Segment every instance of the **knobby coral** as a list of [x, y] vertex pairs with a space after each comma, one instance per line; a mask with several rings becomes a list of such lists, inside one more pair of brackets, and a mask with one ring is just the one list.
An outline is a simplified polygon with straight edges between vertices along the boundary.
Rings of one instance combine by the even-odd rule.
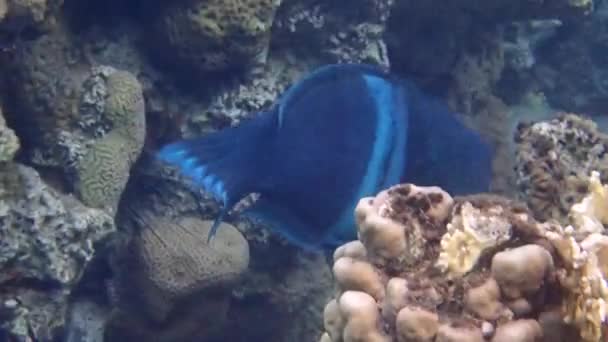
[[608, 236], [603, 235], [604, 225], [608, 223], [608, 186], [601, 184], [598, 173], [592, 173], [590, 180], [589, 195], [570, 209], [571, 225], [564, 226], [554, 223], [538, 223], [525, 205], [499, 196], [485, 194], [454, 198], [439, 188], [405, 184], [392, 187], [371, 198], [362, 198], [356, 209], [359, 239], [339, 247], [335, 252], [333, 270], [338, 286], [337, 296], [327, 304], [324, 314], [325, 330], [320, 341], [510, 341], [536, 341], [542, 337], [556, 336], [563, 341], [600, 341], [607, 336], [603, 331], [608, 312], [606, 308], [608, 297]]

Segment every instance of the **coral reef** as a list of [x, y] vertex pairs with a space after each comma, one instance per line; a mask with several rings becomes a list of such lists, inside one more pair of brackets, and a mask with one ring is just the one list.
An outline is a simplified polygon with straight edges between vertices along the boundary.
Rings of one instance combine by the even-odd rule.
[[593, 121], [573, 114], [562, 113], [554, 120], [522, 124], [518, 128], [516, 136], [517, 150], [516, 170], [519, 190], [522, 197], [533, 211], [536, 217], [544, 220], [553, 219], [563, 223], [567, 222], [570, 208], [574, 203], [579, 202], [587, 192], [587, 179], [590, 172], [595, 170], [604, 176], [608, 175], [608, 157], [605, 152], [608, 147], [608, 136], [598, 131], [598, 127]]
[[[295, 252], [282, 246], [267, 242], [262, 246], [255, 249], [249, 271], [246, 275], [242, 284], [234, 289], [226, 331], [223, 335], [223, 340], [235, 341], [262, 340], [270, 335], [273, 341], [315, 341], [323, 327], [323, 307], [333, 294], [333, 281], [330, 269], [324, 256], [319, 254], [312, 255], [299, 251]], [[268, 317], [273, 317], [272, 325], [267, 324]], [[256, 302], [254, 307], [249, 303]], [[275, 272], [268, 272], [269, 268]], [[266, 315], [259, 315], [262, 311]]]
[[145, 141], [145, 110], [142, 86], [136, 78], [128, 72], [107, 66], [92, 66], [80, 55], [81, 51], [71, 45], [71, 37], [62, 27], [50, 34], [43, 36], [23, 46], [18, 53], [19, 58], [14, 62], [12, 79], [18, 110], [25, 111], [28, 115], [15, 118], [21, 133], [28, 141], [35, 144], [35, 148], [28, 150], [29, 158], [36, 165], [51, 166], [61, 169], [72, 183], [80, 199], [87, 205], [104, 209], [114, 212], [129, 176], [131, 167], [139, 155]]
[[6, 304], [2, 311], [2, 328], [15, 336], [26, 339], [51, 340], [53, 330], [61, 328], [64, 324], [68, 295], [79, 280], [86, 266], [94, 255], [95, 245], [107, 237], [115, 228], [112, 218], [102, 211], [85, 207], [73, 198], [59, 193], [43, 183], [37, 172], [29, 167], [11, 163], [1, 165], [0, 175], [2, 192], [0, 196], [0, 285], [3, 289], [0, 295], [0, 301]]
[[82, 299], [71, 304], [69, 310], [67, 326], [68, 330], [64, 335], [64, 342], [98, 342], [103, 341], [104, 331], [104, 324], [108, 315], [107, 308], [101, 306], [90, 300]]
[[592, 172], [587, 196], [571, 209], [571, 226], [536, 222], [525, 205], [496, 195], [477, 195], [454, 198], [437, 187], [420, 187], [410, 184], [397, 185], [381, 192], [375, 197], [361, 199], [356, 209], [359, 239], [339, 247], [335, 252], [333, 270], [338, 286], [337, 296], [326, 305], [324, 313], [325, 331], [320, 341], [538, 341], [544, 336], [557, 336], [557, 341], [601, 341], [605, 339], [606, 303], [608, 299], [607, 266], [608, 237], [604, 234], [604, 225], [608, 223], [608, 186], [601, 185], [598, 172]]
[[[79, 92], [83, 89], [82, 85], [87, 76], [88, 63], [83, 63], [78, 53], [78, 48], [74, 46], [69, 33], [66, 28], [61, 26], [51, 34], [43, 35], [34, 40], [20, 43], [14, 52], [15, 56], [8, 68], [9, 96], [16, 102], [14, 108], [17, 121], [22, 132], [17, 132], [24, 138], [38, 144], [38, 148], [57, 145], [57, 141], [61, 131], [69, 131], [74, 121], [78, 120], [79, 112]], [[17, 112], [29, 114], [16, 116]]]
[[503, 48], [505, 56], [505, 66], [509, 71], [513, 71], [517, 74], [528, 72], [537, 65], [539, 51], [543, 45], [556, 35], [559, 28], [563, 26], [562, 20], [556, 19], [542, 19], [540, 20], [535, 20], [515, 22], [506, 26], [504, 30], [504, 37]]
[[229, 85], [221, 87], [223, 91], [214, 96], [204, 110], [190, 116], [185, 126], [181, 128], [186, 135], [197, 135], [209, 131], [209, 124], [215, 118], [226, 118], [230, 125], [238, 124], [241, 119], [249, 117], [253, 113], [270, 108], [278, 96], [299, 76], [306, 70], [303, 66], [271, 58], [264, 67], [262, 72], [254, 74], [247, 80], [237, 86]]
[[[563, 324], [564, 311], [574, 327], [590, 326], [585, 336], [593, 337], [599, 299], [573, 285], [582, 273], [593, 275], [579, 281], [597, 289], [594, 255], [603, 256], [603, 239], [596, 235], [605, 220], [601, 205], [606, 195], [597, 178], [586, 180], [593, 169], [605, 177], [604, 138], [591, 123], [579, 117], [521, 126], [518, 133], [517, 175], [512, 174], [509, 111], [497, 89], [544, 91], [553, 104], [598, 112], [603, 109], [602, 56], [606, 4], [601, 2], [588, 21], [579, 20], [591, 9], [592, 0], [455, 2], [392, 0], [321, 1], [313, 0], [250, 0], [126, 1], [0, 0], [0, 223], [0, 338], [55, 340], [100, 342], [104, 333], [108, 339], [156, 340], [203, 339], [210, 341], [312, 341], [323, 331], [323, 307], [333, 294], [332, 274], [322, 255], [297, 250], [266, 231], [260, 222], [244, 220], [235, 211], [210, 246], [205, 242], [209, 221], [217, 212], [217, 204], [141, 152], [179, 137], [198, 135], [230, 125], [272, 106], [277, 96], [300, 75], [324, 63], [364, 62], [383, 66], [444, 97], [472, 125], [499, 144], [494, 189], [506, 195], [517, 191], [537, 219], [556, 219], [562, 226], [536, 223], [523, 205], [497, 197], [451, 198], [439, 189], [411, 187], [412, 195], [381, 194], [372, 206], [392, 200], [390, 219], [370, 214], [360, 222], [361, 241], [337, 250], [334, 270], [344, 288], [325, 312], [328, 338], [352, 338], [361, 333], [381, 341], [401, 330], [408, 339], [429, 340], [472, 333], [461, 328], [480, 328], [482, 336], [523, 340], [542, 333], [563, 340], [577, 330]], [[149, 214], [134, 229], [129, 222], [136, 215], [123, 212], [135, 203]], [[505, 268], [516, 274], [541, 270], [525, 282], [502, 276]], [[555, 297], [554, 289], [567, 293], [570, 306], [544, 300]], [[115, 226], [120, 228], [110, 239], [114, 248], [103, 248]], [[351, 268], [368, 277], [363, 280], [351, 276]], [[437, 281], [442, 285], [432, 292], [427, 285]], [[437, 261], [436, 274], [424, 273]], [[590, 185], [596, 195], [583, 199]], [[370, 294], [357, 293], [357, 285], [365, 287]], [[434, 302], [452, 298], [435, 309]], [[585, 229], [573, 233], [566, 225]], [[531, 261], [523, 266], [518, 260], [524, 257]], [[519, 79], [518, 88], [507, 81]], [[543, 49], [554, 43], [558, 49]]]
[[489, 34], [479, 38], [475, 52], [465, 51], [461, 53], [450, 70], [450, 83], [447, 98], [450, 107], [462, 114], [467, 123], [481, 132], [496, 146], [496, 155], [493, 166], [494, 172], [492, 190], [496, 192], [511, 193], [514, 183], [511, 170], [513, 163], [510, 134], [504, 132], [510, 132], [509, 109], [503, 101], [492, 92], [501, 78], [505, 64], [504, 49], [497, 37]]
[[107, 334], [113, 338], [129, 336], [158, 341], [171, 341], [198, 338], [207, 338], [223, 326], [229, 306], [230, 292], [231, 288], [247, 268], [249, 263], [249, 250], [248, 243], [236, 228], [223, 223], [215, 237], [208, 245], [206, 240], [213, 221], [204, 221], [189, 217], [182, 218], [178, 221], [146, 215], [141, 217], [141, 231], [137, 233], [126, 253], [117, 263], [118, 273], [117, 283], [113, 286], [117, 289], [119, 308], [109, 323]]
[[608, 3], [601, 1], [595, 1], [595, 10], [587, 20], [574, 23], [565, 23], [562, 28], [548, 41], [539, 48], [537, 52], [536, 64], [524, 81], [521, 87], [528, 87], [544, 93], [552, 106], [565, 111], [601, 116], [605, 116], [606, 104], [608, 71], [606, 67], [606, 52], [608, 48]]
[[19, 141], [17, 137], [12, 129], [6, 126], [6, 121], [4, 117], [0, 107], [0, 163], [12, 161], [14, 157], [20, 146]]
[[81, 199], [85, 204], [95, 207], [110, 208], [115, 211], [122, 193], [129, 178], [131, 168], [139, 156], [144, 144], [146, 130], [144, 100], [141, 86], [137, 79], [128, 72], [115, 70], [111, 68], [100, 68], [92, 70], [99, 76], [104, 77], [107, 96], [101, 103], [96, 101], [95, 105], [104, 105], [103, 117], [108, 123], [110, 128], [107, 134], [93, 143], [76, 166], [77, 181], [76, 186]]
[[[585, 16], [593, 10], [593, 0], [553, 0], [540, 3], [531, 3], [527, 1], [495, 1], [482, 3], [469, 0], [454, 1], [447, 5], [439, 1], [430, 1], [422, 2], [409, 0], [398, 2], [393, 11], [390, 23], [390, 31], [399, 36], [388, 48], [396, 69], [406, 70], [422, 79], [436, 78], [450, 73], [453, 67], [464, 51], [474, 52], [487, 35], [495, 36], [499, 33], [497, 29], [500, 24], [512, 21], [522, 21], [534, 19], [567, 19], [574, 20]], [[411, 47], [416, 47], [416, 53], [411, 53]]]
[[18, 33], [25, 29], [31, 28], [42, 29], [42, 30], [49, 29], [55, 25], [62, 5], [64, 0], [0, 0], [0, 27]]
[[164, 6], [158, 16], [152, 20], [159, 35], [155, 35], [152, 43], [165, 58], [172, 60], [172, 64], [178, 59], [182, 71], [216, 72], [228, 69], [249, 67], [257, 62], [265, 62], [269, 46], [271, 28], [280, 0], [233, 0], [227, 1], [213, 0], [211, 1], [183, 1]]
[[[384, 36], [386, 31], [386, 24], [393, 8], [394, 0], [358, 0], [347, 4], [336, 2], [323, 2], [306, 0], [287, 1], [280, 7], [274, 24], [273, 45], [280, 47], [286, 46], [290, 49], [297, 51], [298, 55], [315, 59], [321, 58], [328, 62], [360, 62], [380, 65], [386, 67], [390, 65]], [[298, 41], [297, 47], [293, 45], [292, 41]]]
[[506, 88], [512, 92], [528, 86], [524, 80], [517, 88], [505, 81], [530, 71], [530, 67], [512, 67], [518, 64], [528, 65], [534, 61], [524, 54], [531, 52], [508, 43], [510, 38], [505, 32], [505, 27], [513, 22], [526, 23], [531, 20], [565, 20], [578, 23], [593, 10], [593, 1], [552, 0], [534, 4], [526, 1], [493, 1], [489, 4], [464, 0], [447, 3], [431, 1], [397, 1], [389, 18], [387, 31], [392, 39], [386, 39], [392, 70], [415, 79], [421, 84], [438, 93], [446, 93], [452, 109], [464, 114], [472, 125], [485, 133], [497, 147], [493, 191], [511, 195], [514, 187], [514, 180], [510, 171], [514, 165], [510, 148], [511, 120], [518, 119], [509, 117], [509, 110], [503, 99], [497, 95]]

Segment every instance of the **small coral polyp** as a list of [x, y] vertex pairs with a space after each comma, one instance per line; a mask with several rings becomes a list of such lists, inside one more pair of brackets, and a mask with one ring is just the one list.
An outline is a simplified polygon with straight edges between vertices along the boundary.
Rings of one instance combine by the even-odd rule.
[[592, 172], [589, 182], [589, 194], [570, 209], [570, 225], [563, 226], [552, 222], [537, 222], [526, 205], [499, 196], [484, 194], [453, 198], [440, 188], [401, 184], [383, 191], [375, 197], [361, 199], [355, 211], [358, 226], [359, 240], [347, 243], [335, 250], [333, 271], [338, 285], [337, 296], [327, 304], [324, 313], [325, 330], [320, 342], [461, 341], [572, 341], [593, 342], [606, 340], [606, 325], [608, 293], [608, 238], [603, 229], [608, 222], [608, 185], [601, 184], [598, 172]]

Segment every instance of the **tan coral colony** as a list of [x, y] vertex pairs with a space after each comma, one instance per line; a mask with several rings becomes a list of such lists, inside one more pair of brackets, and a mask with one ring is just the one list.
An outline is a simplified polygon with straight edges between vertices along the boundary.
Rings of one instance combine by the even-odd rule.
[[608, 185], [602, 185], [598, 172], [593, 172], [588, 179], [588, 195], [571, 207], [568, 217], [570, 225], [561, 225], [553, 221], [538, 222], [525, 204], [496, 195], [483, 194], [454, 198], [440, 188], [401, 184], [380, 192], [377, 196], [361, 199], [355, 211], [359, 239], [341, 246], [334, 253], [334, 272], [337, 285], [336, 297], [327, 304], [324, 313], [325, 331], [319, 340], [323, 342], [491, 341], [496, 342], [570, 341], [599, 342], [608, 339], [606, 324], [608, 293], [608, 237], [603, 230], [608, 221]]

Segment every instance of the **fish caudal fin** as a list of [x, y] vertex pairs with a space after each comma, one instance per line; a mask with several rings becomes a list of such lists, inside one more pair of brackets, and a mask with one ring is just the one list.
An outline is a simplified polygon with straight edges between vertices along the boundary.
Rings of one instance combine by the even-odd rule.
[[239, 201], [248, 194], [256, 191], [256, 183], [263, 177], [269, 150], [268, 146], [273, 140], [273, 116], [269, 113], [263, 113], [258, 117], [244, 122], [239, 126], [230, 128], [201, 137], [176, 141], [161, 148], [157, 155], [158, 159], [178, 168], [183, 175], [189, 178], [223, 205], [222, 210], [210, 231], [209, 238], [213, 236], [228, 211]]

